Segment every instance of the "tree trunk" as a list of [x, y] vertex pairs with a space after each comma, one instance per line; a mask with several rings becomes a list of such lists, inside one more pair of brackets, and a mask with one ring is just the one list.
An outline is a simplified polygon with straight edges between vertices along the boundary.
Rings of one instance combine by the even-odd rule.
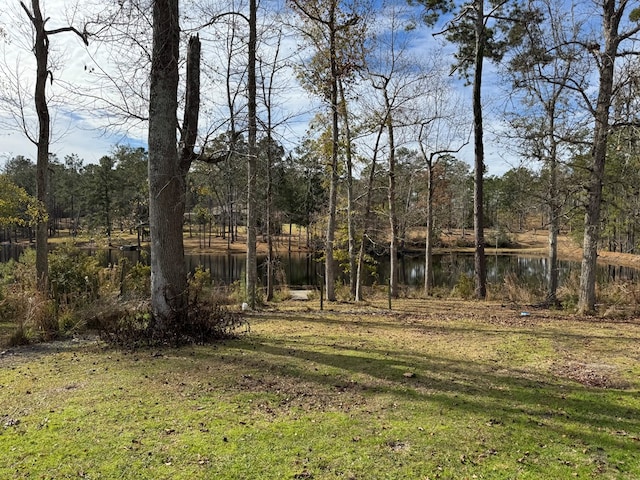
[[481, 95], [482, 74], [485, 42], [484, 9], [484, 0], [475, 0], [476, 17], [475, 30], [476, 39], [475, 52], [475, 65], [473, 85], [473, 100], [474, 134], [475, 145], [474, 152], [474, 222], [475, 244], [474, 266], [475, 274], [475, 297], [483, 300], [486, 296], [486, 269], [483, 206], [484, 149], [483, 142], [483, 125]]
[[557, 166], [555, 161], [550, 166], [550, 177], [551, 186], [550, 191], [554, 196], [551, 197], [550, 213], [551, 215], [548, 235], [549, 241], [548, 264], [548, 275], [549, 281], [547, 293], [547, 301], [551, 306], [557, 302], [557, 291], [559, 283], [558, 250], [558, 241], [560, 217], [559, 213], [560, 209], [556, 199], [557, 193]]
[[248, 55], [248, 147], [247, 173], [248, 177], [247, 190], [247, 246], [246, 269], [246, 297], [248, 305], [252, 309], [256, 308], [257, 285], [256, 216], [257, 158], [257, 150], [256, 146], [257, 128], [256, 100], [257, 96], [256, 73], [257, 13], [257, 7], [256, 0], [250, 0]]
[[[274, 289], [274, 275], [273, 268], [274, 258], [273, 237], [272, 214], [273, 195], [272, 192], [272, 177], [271, 170], [273, 161], [272, 160], [271, 148], [270, 147], [267, 156], [267, 189], [266, 212], [267, 246], [268, 245], [266, 272], [266, 280], [267, 284], [266, 293], [266, 301], [270, 301], [273, 299]], [[269, 146], [271, 146], [272, 139], [270, 130], [269, 128], [268, 138]]]
[[434, 193], [433, 172], [433, 163], [431, 158], [427, 165], [427, 189], [426, 212], [426, 224], [425, 247], [425, 267], [424, 290], [425, 297], [430, 295], [433, 282], [433, 264], [432, 260], [433, 254], [433, 197]]
[[355, 301], [363, 301], [362, 290], [365, 249], [368, 236], [369, 225], [371, 221], [371, 208], [373, 193], [373, 187], [375, 178], [377, 162], [377, 155], [382, 134], [385, 126], [381, 124], [379, 129], [374, 148], [368, 180], [363, 222], [363, 229], [357, 261], [357, 271], [356, 282]]
[[336, 270], [333, 253], [335, 236], [338, 176], [339, 121], [338, 98], [338, 79], [336, 33], [336, 27], [335, 23], [336, 17], [336, 7], [335, 2], [331, 2], [331, 7], [329, 27], [330, 43], [331, 92], [330, 97], [332, 121], [332, 140], [330, 170], [329, 203], [329, 207], [326, 236], [325, 253], [325, 281], [326, 299], [331, 302], [336, 300], [335, 290]]
[[45, 215], [38, 218], [36, 229], [36, 282], [38, 290], [44, 293], [48, 292], [48, 231], [47, 224], [50, 207], [49, 190], [49, 173], [50, 117], [46, 95], [46, 83], [50, 73], [48, 68], [49, 36], [57, 33], [72, 32], [79, 36], [87, 46], [86, 33], [82, 33], [70, 26], [47, 31], [45, 25], [49, 18], [43, 18], [39, 0], [31, 0], [31, 12], [22, 0], [20, 5], [29, 18], [35, 33], [33, 51], [36, 58], [36, 81], [34, 93], [34, 102], [37, 114], [39, 131], [37, 145], [36, 180], [36, 198], [44, 207]]
[[347, 207], [348, 248], [349, 263], [350, 289], [351, 297], [355, 299], [356, 291], [356, 275], [357, 264], [355, 246], [354, 196], [353, 189], [353, 164], [351, 143], [352, 143], [346, 99], [344, 93], [344, 87], [342, 81], [339, 84], [341, 103], [341, 111], [343, 118], [345, 137], [345, 145], [346, 167]]
[[585, 215], [585, 225], [583, 241], [583, 255], [581, 269], [578, 309], [581, 314], [592, 313], [595, 309], [596, 295], [595, 291], [597, 252], [600, 230], [600, 219], [603, 181], [606, 157], [609, 123], [609, 115], [612, 97], [614, 77], [614, 66], [619, 42], [618, 27], [622, 12], [615, 12], [615, 2], [607, 0], [604, 4], [603, 20], [604, 50], [600, 56], [599, 71], [599, 86], [595, 116], [594, 135], [591, 162], [587, 187], [587, 207]]
[[184, 177], [179, 165], [176, 136], [179, 43], [178, 0], [155, 0], [153, 4], [153, 45], [150, 83], [149, 128], [148, 136], [149, 152], [149, 216], [151, 243], [151, 297], [152, 309], [160, 330], [167, 330], [172, 325], [187, 318], [187, 284], [182, 231], [186, 186]]
[[386, 85], [384, 91], [385, 106], [387, 114], [386, 123], [389, 146], [388, 196], [388, 200], [390, 231], [390, 240], [389, 253], [390, 257], [389, 288], [391, 297], [395, 298], [398, 296], [397, 263], [398, 257], [397, 252], [398, 224], [396, 210], [396, 184], [395, 169], [396, 165], [395, 150], [394, 127], [391, 112], [391, 106]]
[[558, 252], [558, 240], [560, 221], [560, 206], [558, 198], [558, 174], [557, 143], [555, 139], [555, 113], [552, 105], [549, 117], [550, 129], [550, 139], [551, 145], [549, 169], [549, 199], [550, 215], [548, 233], [549, 246], [548, 257], [548, 276], [547, 303], [550, 305], [557, 303], [557, 291], [559, 283]]
[[[266, 115], [267, 119], [266, 123], [267, 143], [268, 147], [266, 152], [267, 160], [266, 222], [267, 238], [268, 246], [266, 272], [266, 301], [272, 301], [274, 294], [274, 285], [275, 277], [274, 268], [275, 264], [274, 251], [274, 241], [273, 237], [274, 233], [273, 218], [273, 184], [272, 167], [274, 163], [274, 150], [272, 110], [272, 103], [271, 99], [276, 71], [275, 65], [271, 71], [268, 84], [263, 81], [263, 98], [266, 109]], [[280, 45], [278, 44], [275, 57], [278, 57]]]
[[[32, 0], [33, 15], [32, 20], [36, 35], [34, 49], [37, 66], [34, 100], [39, 124], [39, 132], [37, 146], [36, 181], [36, 197], [43, 205], [46, 213], [49, 214], [49, 193], [48, 168], [50, 133], [50, 117], [46, 97], [46, 83], [48, 75], [48, 40], [45, 28], [45, 23], [40, 9], [39, 0]], [[36, 265], [37, 287], [40, 292], [48, 292], [48, 229], [47, 225], [48, 219], [45, 217], [38, 220], [36, 227]]]

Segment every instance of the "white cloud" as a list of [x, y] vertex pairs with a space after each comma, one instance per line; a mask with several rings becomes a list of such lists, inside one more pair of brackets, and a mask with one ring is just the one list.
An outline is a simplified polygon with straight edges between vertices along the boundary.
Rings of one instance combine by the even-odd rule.
[[[95, 162], [102, 156], [109, 153], [114, 144], [121, 143], [144, 146], [146, 139], [146, 126], [139, 122], [132, 128], [109, 129], [110, 115], [95, 104], [90, 112], [82, 104], [86, 98], [64, 99], [70, 94], [61, 87], [72, 84], [79, 92], [108, 95], [115, 102], [122, 102], [113, 91], [107, 91], [104, 86], [96, 84], [96, 61], [106, 70], [113, 68], [113, 52], [93, 41], [87, 49], [74, 33], [63, 33], [52, 38], [51, 44], [56, 67], [53, 84], [48, 86], [50, 92], [66, 104], [59, 107], [52, 106], [54, 125], [51, 149], [59, 158], [75, 153], [88, 163]], [[305, 133], [308, 121], [321, 103], [301, 88], [295, 79], [292, 64], [297, 63], [298, 38], [290, 33], [283, 38], [281, 57], [287, 58], [290, 66], [280, 72], [278, 107], [280, 119], [289, 119], [277, 132], [285, 147], [292, 148]], [[210, 67], [203, 96], [211, 103], [202, 107], [201, 125], [203, 132], [212, 125], [219, 125], [228, 114], [222, 67], [213, 64], [224, 59], [223, 51], [217, 50], [221, 45], [214, 45], [214, 39], [220, 36], [210, 26], [208, 32], [202, 32], [205, 61]], [[11, 44], [5, 44], [6, 64], [12, 65], [18, 60], [23, 78], [34, 78], [35, 60], [28, 48], [29, 40], [18, 36], [30, 32], [27, 18], [16, 2], [1, 21], [10, 35]], [[35, 148], [18, 129], [11, 131], [4, 129], [0, 135], [0, 156], [24, 155], [35, 159]], [[411, 47], [412, 54], [436, 49], [448, 56], [453, 50], [449, 45], [443, 50], [441, 41], [433, 38], [432, 31], [417, 23]], [[67, 25], [66, 12], [70, 12], [69, 2], [62, 0], [49, 0], [41, 2], [46, 7], [45, 14], [51, 17], [50, 28]], [[486, 138], [486, 163], [490, 174], [499, 174], [511, 167], [499, 154], [499, 149]], [[469, 145], [458, 155], [462, 159], [473, 165], [473, 146]], [[458, 89], [468, 103], [468, 111], [471, 116], [470, 87], [463, 87], [460, 82]], [[135, 92], [123, 92], [122, 98], [133, 102]], [[145, 101], [138, 101], [140, 112], [146, 113]], [[0, 123], [7, 119], [0, 105]], [[33, 123], [35, 116], [32, 110], [29, 114]], [[261, 54], [268, 57], [270, 52], [265, 50]], [[492, 79], [486, 78], [487, 89]], [[75, 20], [80, 24], [82, 20], [78, 15]], [[20, 28], [12, 28], [16, 22]], [[489, 118], [485, 123], [493, 123]], [[139, 78], [144, 78], [144, 71]]]

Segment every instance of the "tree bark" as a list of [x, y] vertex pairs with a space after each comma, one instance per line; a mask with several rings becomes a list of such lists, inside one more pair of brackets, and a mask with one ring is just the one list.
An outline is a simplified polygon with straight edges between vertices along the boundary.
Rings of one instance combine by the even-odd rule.
[[267, 139], [269, 146], [267, 154], [267, 171], [266, 214], [267, 246], [266, 283], [266, 301], [272, 301], [274, 293], [274, 264], [275, 260], [274, 256], [272, 215], [273, 199], [273, 182], [271, 169], [273, 164], [273, 158], [271, 146], [272, 141], [271, 130], [271, 123], [270, 119], [271, 115], [269, 107], [267, 114], [269, 118], [268, 123], [268, 130]]
[[72, 32], [79, 36], [87, 46], [88, 44], [86, 33], [81, 33], [72, 26], [59, 28], [49, 31], [45, 28], [48, 18], [43, 18], [39, 0], [31, 0], [31, 12], [22, 0], [20, 5], [29, 18], [35, 32], [35, 37], [33, 51], [36, 58], [36, 81], [34, 93], [34, 102], [38, 119], [38, 128], [36, 174], [36, 198], [44, 207], [45, 215], [39, 216], [36, 228], [36, 282], [39, 292], [48, 292], [48, 214], [50, 209], [49, 200], [49, 173], [48, 169], [49, 161], [50, 131], [50, 117], [46, 95], [46, 83], [50, 73], [48, 68], [49, 42], [49, 36], [59, 33]]
[[346, 177], [347, 197], [347, 217], [348, 239], [349, 272], [351, 297], [355, 299], [356, 293], [356, 275], [357, 263], [355, 247], [355, 221], [353, 183], [353, 164], [351, 142], [352, 144], [351, 132], [348, 112], [343, 82], [341, 80], [339, 84], [341, 107], [341, 111], [343, 119], [345, 136]]
[[483, 300], [486, 296], [486, 270], [483, 202], [484, 151], [483, 138], [483, 125], [481, 95], [482, 75], [486, 33], [484, 23], [484, 0], [475, 0], [474, 5], [476, 17], [475, 22], [475, 32], [476, 38], [474, 67], [473, 95], [474, 139], [475, 143], [474, 154], [474, 223], [475, 245], [474, 263], [475, 277], [475, 297]]
[[153, 4], [153, 42], [150, 89], [148, 145], [149, 149], [149, 215], [151, 246], [151, 297], [152, 309], [159, 330], [167, 330], [171, 325], [186, 319], [188, 301], [182, 230], [186, 187], [183, 171], [180, 167], [177, 146], [177, 105], [179, 42], [178, 0], [155, 0]]
[[256, 219], [257, 153], [256, 143], [257, 131], [257, 123], [256, 100], [257, 96], [256, 73], [257, 14], [257, 5], [256, 0], [250, 0], [248, 55], [248, 147], [247, 173], [248, 177], [247, 186], [247, 246], [246, 269], [246, 297], [248, 305], [252, 309], [256, 308], [257, 285]]
[[356, 282], [355, 301], [363, 301], [362, 286], [364, 274], [364, 260], [366, 245], [368, 238], [368, 232], [372, 214], [371, 209], [376, 171], [377, 163], [377, 157], [380, 143], [384, 128], [384, 122], [382, 122], [379, 127], [378, 133], [376, 138], [367, 185], [365, 207], [363, 217], [363, 229], [357, 261], [357, 273]]
[[433, 255], [433, 197], [434, 193], [433, 170], [433, 159], [429, 158], [427, 165], [427, 188], [426, 211], [426, 223], [425, 246], [425, 267], [424, 290], [425, 297], [430, 295], [433, 282], [433, 263], [432, 259]]
[[553, 104], [548, 110], [548, 118], [550, 126], [549, 133], [549, 138], [551, 146], [549, 157], [549, 211], [550, 215], [548, 231], [548, 240], [549, 244], [548, 257], [548, 281], [547, 296], [546, 300], [549, 305], [554, 305], [557, 301], [557, 291], [559, 283], [558, 252], [558, 239], [560, 224], [560, 212], [561, 208], [558, 197], [558, 170], [557, 143], [555, 137], [555, 112]]
[[599, 85], [597, 101], [594, 117], [595, 121], [591, 165], [587, 187], [587, 201], [585, 217], [585, 224], [578, 305], [578, 311], [583, 314], [595, 312], [596, 294], [595, 288], [596, 282], [596, 273], [597, 251], [600, 233], [600, 218], [602, 198], [602, 192], [609, 127], [609, 116], [613, 90], [615, 61], [620, 40], [618, 30], [624, 7], [615, 8], [615, 1], [609, 0], [603, 2], [603, 28], [604, 50], [599, 56]]
[[[45, 28], [45, 21], [42, 16], [39, 0], [32, 0], [32, 22], [36, 34], [34, 49], [37, 64], [34, 100], [38, 118], [39, 131], [37, 145], [36, 180], [36, 199], [44, 205], [45, 213], [49, 213], [49, 193], [48, 170], [50, 131], [50, 116], [46, 98], [46, 83], [48, 76], [48, 40]], [[48, 236], [47, 219], [45, 215], [45, 218], [40, 218], [36, 226], [36, 265], [37, 287], [40, 292], [48, 292]]]
[[332, 136], [330, 170], [329, 203], [329, 211], [327, 225], [325, 248], [325, 281], [326, 299], [331, 302], [336, 300], [335, 288], [336, 270], [333, 253], [335, 236], [338, 178], [339, 121], [338, 98], [338, 79], [336, 25], [336, 4], [332, 0], [330, 9], [328, 26], [330, 54], [331, 88], [330, 97], [332, 125]]
[[396, 171], [395, 142], [393, 120], [391, 113], [391, 104], [388, 96], [387, 87], [383, 90], [387, 115], [386, 120], [389, 148], [388, 195], [388, 205], [389, 211], [388, 215], [390, 227], [390, 240], [389, 253], [390, 257], [389, 278], [389, 287], [391, 297], [396, 298], [398, 295], [398, 286], [397, 263], [398, 257], [397, 252], [398, 224], [396, 210]]

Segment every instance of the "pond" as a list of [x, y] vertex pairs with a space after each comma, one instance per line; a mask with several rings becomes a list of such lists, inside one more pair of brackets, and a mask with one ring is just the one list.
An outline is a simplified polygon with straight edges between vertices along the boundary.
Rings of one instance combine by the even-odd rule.
[[[523, 283], [530, 285], [545, 285], [548, 258], [517, 255], [487, 255], [487, 282], [498, 283], [503, 281], [506, 275], [513, 274]], [[324, 274], [323, 262], [311, 254], [284, 254], [276, 259], [276, 273], [279, 277], [278, 283], [286, 283], [292, 286], [319, 285]], [[229, 284], [243, 279], [245, 273], [246, 255], [206, 254], [193, 253], [185, 256], [189, 271], [194, 271], [199, 265], [210, 271], [213, 279], [218, 283]], [[452, 252], [433, 256], [434, 286], [453, 288], [462, 275], [472, 276], [474, 272], [474, 254]], [[424, 282], [424, 258], [420, 256], [405, 256], [399, 259], [399, 283], [420, 288]], [[633, 268], [610, 265], [598, 265], [598, 282], [603, 284], [613, 281], [637, 281], [640, 277], [640, 271]], [[366, 285], [387, 283], [389, 276], [389, 257], [380, 257], [372, 270], [364, 280]], [[580, 275], [580, 262], [559, 261], [561, 282], [573, 274]], [[258, 256], [258, 273], [264, 284], [266, 275], [266, 257]], [[115, 255], [124, 255], [134, 262], [141, 256], [140, 252], [116, 252]], [[343, 275], [344, 280], [348, 281], [347, 275]]]
[[[499, 283], [509, 274], [515, 275], [521, 283], [529, 285], [545, 285], [547, 258], [518, 255], [487, 255], [487, 280], [491, 283]], [[279, 283], [287, 283], [292, 286], [319, 285], [323, 274], [323, 263], [311, 254], [284, 254], [277, 259], [276, 268]], [[193, 272], [199, 265], [210, 271], [215, 283], [230, 284], [244, 278], [246, 255], [233, 254], [205, 254], [191, 253], [186, 256], [187, 269]], [[473, 254], [452, 252], [433, 256], [434, 286], [452, 288], [463, 275], [473, 276], [474, 262]], [[417, 255], [402, 257], [399, 261], [399, 280], [401, 284], [418, 287], [424, 283], [424, 257]], [[640, 271], [634, 268], [611, 265], [598, 265], [598, 283], [604, 284], [614, 281], [639, 281]], [[148, 252], [110, 250], [100, 252], [105, 264], [118, 264], [125, 257], [131, 262], [148, 261]], [[365, 280], [365, 284], [387, 283], [389, 275], [389, 258], [380, 257], [372, 272]], [[560, 261], [560, 281], [580, 272], [580, 262]], [[0, 262], [5, 262], [12, 258], [17, 258], [22, 249], [14, 245], [2, 245], [0, 252]], [[258, 272], [264, 284], [266, 272], [265, 257], [258, 257]]]

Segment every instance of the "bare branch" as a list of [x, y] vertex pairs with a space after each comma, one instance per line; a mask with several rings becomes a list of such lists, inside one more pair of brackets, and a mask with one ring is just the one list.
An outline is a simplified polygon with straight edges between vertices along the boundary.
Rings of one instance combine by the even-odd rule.
[[90, 45], [89, 44], [88, 39], [88, 31], [81, 32], [74, 27], [70, 26], [66, 27], [63, 27], [51, 30], [45, 30], [45, 34], [52, 35], [65, 32], [72, 32], [81, 38], [86, 46]]

